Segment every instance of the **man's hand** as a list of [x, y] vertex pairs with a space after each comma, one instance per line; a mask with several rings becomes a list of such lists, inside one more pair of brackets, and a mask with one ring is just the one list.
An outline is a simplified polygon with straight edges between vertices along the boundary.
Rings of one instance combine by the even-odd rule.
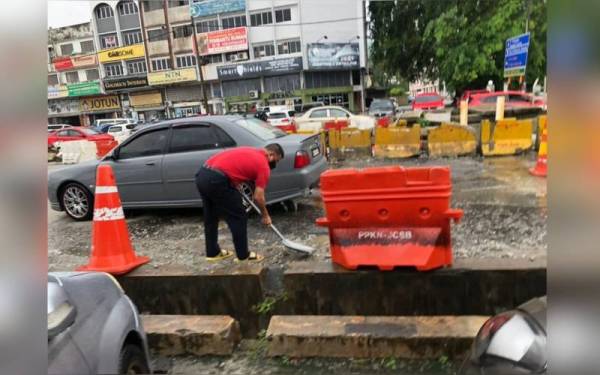
[[265, 225], [270, 226], [272, 223], [270, 215], [266, 214], [268, 215], [263, 215], [262, 219], [262, 223]]

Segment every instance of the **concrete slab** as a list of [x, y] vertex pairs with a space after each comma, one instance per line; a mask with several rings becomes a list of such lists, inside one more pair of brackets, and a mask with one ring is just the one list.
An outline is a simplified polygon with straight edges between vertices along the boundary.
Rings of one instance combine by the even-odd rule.
[[228, 316], [201, 316], [167, 315], [142, 315], [142, 321], [148, 340], [150, 350], [160, 355], [230, 355], [241, 340], [241, 335], [238, 322]]
[[457, 359], [465, 357], [475, 336], [487, 317], [483, 316], [439, 316], [427, 317], [421, 316], [405, 317], [357, 316], [273, 316], [266, 335], [269, 342], [268, 351], [269, 356], [306, 357], [380, 358], [392, 357], [406, 359], [433, 359], [445, 356], [451, 359]]

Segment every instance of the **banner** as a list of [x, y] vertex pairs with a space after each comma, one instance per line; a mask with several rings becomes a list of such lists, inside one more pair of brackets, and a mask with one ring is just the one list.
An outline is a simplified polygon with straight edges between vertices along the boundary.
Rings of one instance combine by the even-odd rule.
[[144, 45], [142, 43], [133, 45], [106, 50], [98, 52], [98, 60], [102, 63], [138, 58], [144, 57], [145, 55]]
[[238, 27], [234, 28], [198, 34], [198, 48], [201, 55], [206, 55], [239, 51], [248, 49], [247, 27]]
[[320, 70], [345, 68], [348, 69], [356, 69], [360, 67], [359, 43], [313, 43], [307, 45], [307, 57], [309, 70]]
[[302, 57], [292, 57], [290, 58], [280, 59], [265, 61], [259, 61], [242, 64], [217, 67], [218, 79], [235, 79], [284, 74], [292, 72], [298, 72], [302, 70]]
[[190, 15], [195, 18], [196, 17], [201, 17], [219, 14], [228, 12], [243, 11], [245, 10], [245, 0], [191, 0], [190, 3]]
[[141, 77], [128, 77], [117, 79], [104, 79], [104, 87], [106, 91], [110, 91], [114, 90], [134, 88], [148, 86], [148, 81], [146, 76]]
[[68, 92], [68, 96], [72, 97], [77, 96], [83, 96], [101, 94], [100, 81], [92, 81], [90, 82], [84, 82], [69, 84], [67, 86]]
[[110, 95], [108, 96], [103, 96], [95, 97], [80, 99], [80, 108], [81, 112], [96, 112], [108, 110], [116, 110], [120, 109], [120, 104], [119, 99], [117, 95]]
[[71, 58], [72, 63], [73, 67], [79, 68], [89, 66], [96, 66], [97, 64], [97, 56], [94, 54], [90, 55], [84, 55], [72, 57]]
[[137, 109], [154, 107], [162, 105], [162, 96], [160, 92], [156, 91], [148, 92], [133, 94], [133, 93], [129, 95], [130, 99], [130, 105]]
[[47, 91], [48, 89], [48, 99], [54, 99], [68, 97], [69, 95], [68, 89], [66, 85], [60, 85], [56, 86], [48, 86]]
[[196, 68], [187, 68], [175, 70], [165, 71], [148, 73], [148, 81], [149, 85], [160, 85], [197, 80]]
[[52, 63], [56, 71], [62, 71], [67, 70], [73, 68], [73, 64], [70, 56], [66, 56], [64, 57], [58, 57], [54, 59], [53, 59]]

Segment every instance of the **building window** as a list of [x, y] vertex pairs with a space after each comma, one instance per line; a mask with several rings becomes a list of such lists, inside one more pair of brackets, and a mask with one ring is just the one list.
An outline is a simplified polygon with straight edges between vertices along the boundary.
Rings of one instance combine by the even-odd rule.
[[301, 44], [299, 39], [294, 40], [280, 41], [279, 41], [277, 45], [279, 55], [289, 54], [301, 52]]
[[154, 10], [163, 9], [163, 1], [159, 0], [160, 1], [154, 0], [146, 0], [142, 2], [143, 4], [143, 8], [145, 12], [149, 12]]
[[175, 39], [180, 38], [185, 38], [190, 37], [193, 33], [193, 29], [191, 25], [184, 25], [180, 26], [174, 26], [172, 30], [173, 30], [173, 35]]
[[213, 54], [215, 55], [211, 55], [205, 56], [207, 60], [207, 64], [219, 63], [222, 62], [222, 55], [220, 54]]
[[86, 75], [86, 80], [88, 81], [92, 81], [99, 80], [99, 73], [97, 69], [90, 69], [85, 71]]
[[107, 77], [122, 76], [123, 74], [123, 68], [121, 63], [119, 62], [120, 63], [105, 64], [103, 65]]
[[184, 6], [188, 5], [188, 0], [168, 0], [168, 7], [175, 7]]
[[117, 38], [116, 34], [109, 34], [105, 35], [101, 35], [100, 38], [100, 44], [102, 49], [104, 49], [113, 48], [118, 46]]
[[219, 83], [213, 83], [212, 85], [211, 83], [212, 96], [215, 97], [219, 98], [222, 97], [221, 87]]
[[52, 75], [48, 75], [48, 84], [49, 86], [53, 86], [58, 85], [58, 76], [54, 74]]
[[201, 21], [196, 23], [196, 28], [198, 33], [206, 33], [206, 32], [218, 30], [219, 28], [217, 19], [209, 19], [211, 20], [207, 20]]
[[63, 56], [67, 56], [72, 54], [73, 52], [73, 44], [71, 43], [67, 44], [65, 44], [60, 46], [61, 54]]
[[161, 58], [157, 59], [153, 59], [151, 62], [153, 71], [162, 71], [171, 69], [171, 63], [169, 58]]
[[141, 31], [139, 30], [135, 30], [131, 31], [127, 31], [122, 33], [122, 37], [124, 45], [130, 45], [142, 43], [142, 38]]
[[237, 27], [246, 26], [246, 19], [245, 15], [238, 15], [240, 16], [235, 16], [224, 18], [222, 18], [222, 27], [223, 29], [227, 29]]
[[257, 26], [269, 24], [272, 24], [273, 22], [272, 14], [270, 10], [269, 11], [265, 11], [253, 14], [250, 15], [251, 25], [252, 26]]
[[264, 44], [260, 45], [253, 45], [254, 55], [255, 58], [257, 58], [276, 55], [275, 54], [275, 50], [273, 44]]
[[96, 18], [98, 19], [102, 19], [109, 18], [114, 16], [112, 8], [109, 5], [105, 4], [101, 4], [103, 5], [99, 5], [96, 9]]
[[291, 11], [290, 7], [285, 9], [281, 9], [275, 10], [275, 15], [276, 23], [291, 21]]
[[124, 1], [126, 2], [121, 2], [118, 7], [118, 11], [121, 16], [137, 14], [138, 13], [138, 9], [136, 5], [133, 1]]
[[185, 55], [183, 56], [176, 56], [176, 64], [178, 68], [182, 68], [195, 66], [196, 64], [196, 57], [192, 55]]
[[168, 36], [168, 32], [167, 31], [160, 28], [158, 29], [149, 30], [147, 31], [148, 35], [148, 41], [151, 42], [165, 40], [167, 40]]
[[145, 60], [144, 59], [141, 59], [137, 60], [133, 60], [127, 61], [127, 68], [128, 74], [135, 74], [146, 73], [147, 69]]
[[[334, 105], [341, 106], [347, 108], [349, 107], [348, 94], [344, 93], [340, 93], [338, 94], [334, 94], [316, 95], [311, 98], [313, 102], [320, 102], [326, 105]], [[345, 112], [344, 115], [339, 116], [345, 116]]]
[[95, 51], [93, 41], [91, 40], [87, 40], [89, 41], [83, 41], [80, 43], [81, 47], [81, 52], [84, 53], [88, 53], [93, 52]]
[[68, 83], [75, 83], [79, 82], [79, 76], [77, 71], [72, 71], [74, 72], [69, 72], [65, 73], [66, 81]]

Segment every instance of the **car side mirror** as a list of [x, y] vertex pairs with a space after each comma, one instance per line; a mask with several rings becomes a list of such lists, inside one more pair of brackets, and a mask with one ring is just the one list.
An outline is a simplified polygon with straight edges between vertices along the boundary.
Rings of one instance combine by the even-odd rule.
[[346, 114], [346, 118], [350, 118], [350, 114]]

